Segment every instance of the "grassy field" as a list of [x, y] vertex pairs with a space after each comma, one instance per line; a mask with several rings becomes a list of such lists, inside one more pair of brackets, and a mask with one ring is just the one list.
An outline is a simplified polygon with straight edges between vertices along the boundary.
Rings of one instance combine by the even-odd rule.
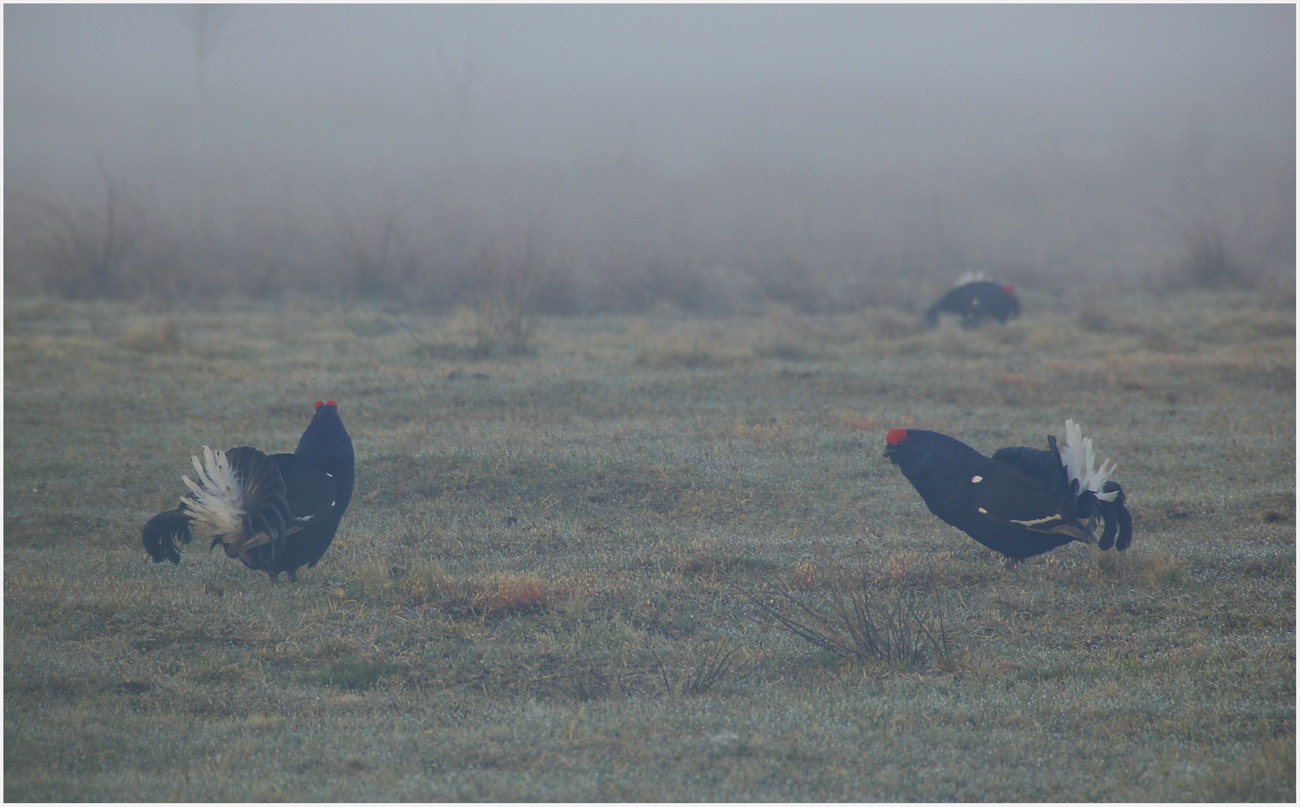
[[[1190, 295], [1065, 302], [1028, 297], [1023, 319], [974, 332], [918, 330], [916, 316], [886, 309], [819, 319], [774, 307], [760, 317], [708, 320], [663, 315], [541, 321], [527, 356], [483, 355], [471, 314], [439, 318], [361, 308], [235, 306], [166, 315], [135, 307], [8, 300], [5, 319], [4, 636], [5, 799], [14, 800], [1070, 800], [1074, 801], [1295, 800], [1295, 310], [1250, 295]], [[1117, 464], [1137, 529], [1133, 549], [1121, 557], [1076, 544], [1013, 568], [932, 515], [882, 452], [887, 429], [912, 425], [951, 433], [987, 453], [1006, 444], [1042, 445], [1073, 416]], [[296, 584], [278, 584], [194, 545], [178, 567], [147, 564], [138, 528], [183, 492], [179, 479], [202, 444], [292, 450], [317, 398], [336, 398], [357, 450], [357, 492], [332, 550]], [[764, 607], [781, 588], [823, 611], [847, 578], [875, 603], [912, 603], [937, 637], [906, 659], [849, 661], [775, 625]]]

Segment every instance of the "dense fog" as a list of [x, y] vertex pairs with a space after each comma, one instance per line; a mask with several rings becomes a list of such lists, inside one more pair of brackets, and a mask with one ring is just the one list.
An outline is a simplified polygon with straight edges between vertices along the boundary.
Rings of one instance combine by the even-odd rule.
[[975, 270], [1043, 291], [1245, 283], [1293, 291], [1295, 256], [1295, 8], [1291, 6], [679, 6], [158, 6], [7, 5], [4, 9], [6, 290], [78, 297], [189, 299], [218, 292], [262, 297], [310, 291], [348, 300], [373, 296], [443, 308], [473, 301], [489, 286], [509, 286], [542, 311], [641, 310], [660, 303], [717, 311], [745, 310], [772, 298], [809, 310], [911, 304]]

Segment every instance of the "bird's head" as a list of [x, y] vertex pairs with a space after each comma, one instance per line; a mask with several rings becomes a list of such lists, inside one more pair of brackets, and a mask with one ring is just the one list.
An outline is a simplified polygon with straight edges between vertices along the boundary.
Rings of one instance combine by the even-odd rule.
[[907, 430], [899, 428], [895, 428], [888, 432], [886, 438], [886, 447], [883, 455], [890, 458], [896, 465], [898, 461], [894, 455], [908, 435]]
[[338, 405], [335, 400], [319, 401], [315, 402], [315, 414], [299, 442], [295, 453], [299, 456], [331, 456], [350, 465], [353, 457], [353, 449], [351, 440], [338, 413]]

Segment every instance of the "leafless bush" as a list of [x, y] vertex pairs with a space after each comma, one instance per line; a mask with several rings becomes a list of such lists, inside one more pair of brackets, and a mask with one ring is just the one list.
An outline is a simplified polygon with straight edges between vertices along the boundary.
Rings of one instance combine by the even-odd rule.
[[[1025, 153], [1004, 170], [990, 165], [952, 183], [865, 165], [851, 171], [818, 171], [757, 159], [721, 158], [694, 171], [676, 171], [633, 151], [586, 155], [576, 162], [431, 159], [404, 165], [400, 174], [341, 165], [304, 181], [288, 167], [275, 183], [257, 162], [214, 176], [206, 159], [162, 175], [90, 169], [57, 192], [36, 179], [24, 180], [35, 196], [7, 193], [6, 288], [72, 297], [203, 299], [229, 293], [259, 298], [284, 294], [324, 295], [343, 302], [372, 296], [448, 313], [465, 304], [481, 313], [485, 349], [527, 350], [538, 314], [637, 313], [664, 304], [688, 313], [754, 314], [772, 300], [802, 313], [922, 309], [967, 269], [978, 269], [1037, 293], [1067, 293], [1126, 284], [1166, 289], [1248, 286], [1284, 299], [1294, 294], [1294, 185], [1265, 177], [1294, 175], [1292, 160], [1225, 154], [1222, 172], [1165, 189], [1156, 186], [1122, 205], [1103, 204], [1128, 177], [1089, 165], [1053, 164], [1056, 154]], [[433, 91], [449, 117], [453, 99], [471, 77], [454, 59], [439, 67]], [[1154, 210], [1169, 211], [1164, 230], [1136, 225]]]
[[1291, 168], [1279, 183], [1231, 184], [1186, 209], [1179, 209], [1171, 224], [1175, 237], [1174, 249], [1165, 268], [1154, 277], [1156, 287], [1163, 290], [1208, 289], [1258, 289], [1268, 292], [1293, 290], [1295, 274], [1295, 218], [1294, 159], [1292, 155]]
[[1184, 243], [1184, 253], [1177, 267], [1178, 280], [1180, 284], [1197, 288], [1211, 289], [1245, 287], [1252, 285], [1237, 253], [1228, 243], [1222, 228], [1211, 224], [1201, 223], [1188, 229]]
[[474, 295], [478, 317], [476, 340], [477, 353], [488, 354], [501, 350], [515, 354], [528, 352], [537, 326], [537, 316], [541, 311], [558, 307], [568, 293], [565, 272], [554, 253], [543, 246], [542, 238], [533, 228], [524, 228], [505, 235], [495, 236], [482, 247], [472, 265], [472, 272], [476, 286]]
[[359, 297], [370, 297], [379, 295], [400, 296], [410, 284], [416, 263], [407, 233], [407, 210], [391, 193], [387, 198], [363, 210], [335, 210], [341, 266], [340, 267], [339, 289], [345, 301], [350, 303]]
[[128, 284], [125, 274], [135, 249], [139, 220], [138, 213], [127, 202], [121, 185], [100, 165], [101, 198], [93, 203], [57, 203], [30, 197], [10, 197], [9, 203], [24, 207], [25, 228], [18, 232], [10, 230], [5, 237], [23, 241], [21, 266], [8, 269], [31, 274], [40, 289], [66, 299], [90, 299], [122, 296]]
[[589, 281], [592, 287], [590, 295], [592, 309], [600, 311], [645, 312], [660, 303], [667, 303], [683, 310], [692, 310], [704, 302], [706, 285], [703, 276], [695, 265], [680, 255], [660, 250], [641, 250], [619, 249], [610, 252], [600, 251], [593, 257], [594, 266]]
[[748, 273], [754, 280], [759, 296], [766, 300], [776, 301], [802, 313], [825, 313], [836, 308], [835, 295], [828, 286], [824, 274], [815, 271], [802, 260], [788, 253], [778, 252], [748, 268]]

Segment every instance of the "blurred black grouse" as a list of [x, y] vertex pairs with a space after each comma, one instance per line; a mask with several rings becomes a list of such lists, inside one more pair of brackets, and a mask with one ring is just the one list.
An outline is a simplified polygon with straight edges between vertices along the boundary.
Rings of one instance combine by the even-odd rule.
[[938, 325], [940, 313], [952, 313], [960, 316], [962, 326], [968, 328], [978, 326], [985, 317], [995, 318], [1002, 323], [1020, 314], [1020, 304], [1013, 285], [1001, 284], [977, 277], [970, 280], [963, 280], [925, 311], [925, 322], [932, 327]]
[[196, 537], [211, 539], [210, 549], [220, 543], [228, 557], [239, 559], [249, 569], [266, 571], [275, 583], [282, 571], [294, 582], [299, 566], [314, 566], [328, 549], [350, 501], [354, 484], [354, 454], [351, 440], [338, 414], [336, 401], [315, 402], [316, 413], [293, 453], [267, 454], [246, 445], [220, 452], [203, 446], [203, 459], [191, 458], [199, 480], [182, 479], [191, 491], [182, 498], [178, 507], [158, 514], [142, 528], [143, 545], [155, 563], [180, 560], [177, 542], [188, 544]]
[[1115, 466], [1107, 461], [1096, 467], [1091, 438], [1085, 438], [1073, 420], [1065, 421], [1065, 446], [1058, 449], [1055, 437], [1049, 435], [1047, 450], [1024, 447], [1001, 448], [990, 459], [958, 440], [936, 432], [914, 429], [893, 429], [887, 434], [885, 456], [897, 465], [934, 514], [982, 544], [1015, 561], [1041, 554], [1071, 541], [1094, 542], [1093, 534], [1099, 522], [1104, 525], [1100, 539], [1095, 541], [1101, 550], [1126, 550], [1132, 542], [1132, 523], [1122, 488], [1109, 478]]

